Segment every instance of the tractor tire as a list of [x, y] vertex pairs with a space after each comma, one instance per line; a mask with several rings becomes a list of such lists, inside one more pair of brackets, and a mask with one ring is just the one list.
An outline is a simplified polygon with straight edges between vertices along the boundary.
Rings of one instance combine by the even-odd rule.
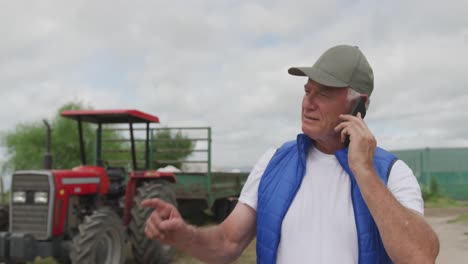
[[125, 249], [126, 245], [124, 227], [121, 218], [114, 212], [107, 208], [95, 210], [90, 216], [86, 216], [84, 222], [78, 226], [79, 233], [73, 238], [71, 248], [70, 259], [73, 264], [83, 263], [96, 264], [122, 264], [125, 260]]
[[131, 211], [131, 221], [129, 227], [129, 238], [132, 245], [132, 250], [135, 263], [142, 264], [163, 264], [170, 263], [175, 253], [175, 250], [172, 246], [166, 245], [156, 240], [149, 239], [144, 232], [146, 221], [152, 212], [152, 208], [144, 208], [140, 206], [141, 202], [146, 199], [153, 198], [159, 198], [172, 204], [177, 207], [177, 204], [175, 194], [169, 185], [169, 183], [163, 180], [157, 180], [159, 181], [147, 182], [138, 188], [134, 201], [134, 205]]

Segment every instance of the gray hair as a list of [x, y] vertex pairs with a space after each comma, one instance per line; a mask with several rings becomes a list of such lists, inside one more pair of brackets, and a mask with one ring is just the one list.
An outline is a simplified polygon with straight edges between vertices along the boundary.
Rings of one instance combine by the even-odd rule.
[[[359, 98], [359, 97], [363, 95], [353, 89], [349, 87], [348, 86], [347, 102], [350, 103], [353, 101], [354, 101]], [[370, 101], [369, 97], [365, 105], [367, 111]]]

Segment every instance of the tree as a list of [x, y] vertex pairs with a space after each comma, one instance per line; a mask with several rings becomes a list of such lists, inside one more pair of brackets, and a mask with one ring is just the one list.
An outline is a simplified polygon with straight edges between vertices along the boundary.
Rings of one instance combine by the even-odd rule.
[[39, 121], [27, 124], [18, 124], [14, 131], [7, 133], [2, 136], [2, 144], [6, 149], [8, 158], [3, 165], [2, 170], [8, 172], [24, 169], [38, 169], [42, 167], [43, 157], [42, 155], [38, 155], [38, 153], [44, 153], [45, 149], [44, 147], [45, 131], [43, 126]]
[[[92, 107], [85, 107], [79, 103], [68, 103], [61, 107], [58, 111], [51, 125], [52, 129], [52, 153], [54, 160], [53, 168], [58, 169], [69, 169], [77, 166], [81, 164], [81, 160], [79, 142], [79, 135], [77, 123], [76, 121], [63, 117], [59, 114], [66, 110], [77, 110], [86, 108], [89, 109]], [[94, 130], [91, 124], [82, 123], [83, 137], [87, 162], [92, 162], [94, 155], [94, 148], [96, 140], [94, 134]]]
[[179, 131], [176, 133], [171, 133], [171, 130], [166, 128], [166, 129], [157, 130], [153, 135], [154, 157], [156, 161], [156, 168], [164, 167], [170, 165], [174, 166], [180, 169], [182, 166], [183, 160], [187, 157], [193, 152], [194, 144], [192, 140], [185, 136]]

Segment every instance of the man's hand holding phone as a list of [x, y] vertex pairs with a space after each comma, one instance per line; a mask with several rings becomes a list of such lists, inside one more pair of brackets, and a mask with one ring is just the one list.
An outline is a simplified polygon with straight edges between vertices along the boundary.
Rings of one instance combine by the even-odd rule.
[[[355, 116], [350, 114], [344, 115], [340, 115], [340, 119], [343, 121], [339, 125], [335, 127], [335, 131], [341, 133], [341, 139], [344, 143], [349, 136], [348, 159], [349, 165], [355, 176], [368, 174], [365, 172], [374, 171], [373, 158], [377, 144], [374, 136], [369, 129], [364, 121], [360, 111], [358, 105], [363, 103], [358, 102], [352, 112], [356, 112]], [[365, 97], [358, 99], [365, 102]]]

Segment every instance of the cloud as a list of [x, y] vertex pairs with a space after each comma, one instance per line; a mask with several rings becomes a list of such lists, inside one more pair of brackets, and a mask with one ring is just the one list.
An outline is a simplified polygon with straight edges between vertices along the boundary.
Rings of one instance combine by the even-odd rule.
[[135, 108], [160, 116], [163, 125], [211, 126], [213, 130], [213, 164], [218, 167], [250, 167], [268, 147], [277, 147], [300, 132], [300, 107], [305, 79], [289, 76], [286, 71], [291, 66], [313, 64], [320, 54], [330, 46], [346, 43], [357, 45], [363, 50], [374, 69], [375, 86], [367, 121], [382, 146], [394, 149], [431, 146], [468, 146], [467, 115], [464, 109], [468, 96], [466, 91], [468, 60], [468, 18], [463, 14], [468, 7], [466, 1], [452, 1], [443, 4], [435, 1], [396, 1], [381, 3], [370, 1], [230, 1], [205, 1], [160, 2], [148, 1], [121, 2], [117, 1], [75, 1], [68, 3], [45, 1], [24, 4], [9, 1], [1, 4], [0, 43], [0, 89], [2, 96], [0, 107], [0, 130], [10, 130], [18, 123], [52, 116], [59, 106], [71, 100], [80, 100], [99, 108]]

